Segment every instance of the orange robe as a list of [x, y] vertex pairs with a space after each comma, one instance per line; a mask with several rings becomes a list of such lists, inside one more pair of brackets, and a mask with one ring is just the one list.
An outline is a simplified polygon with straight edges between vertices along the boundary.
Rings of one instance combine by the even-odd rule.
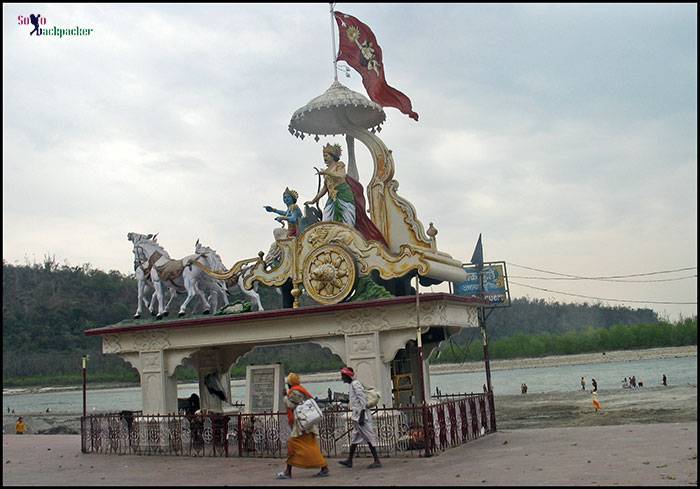
[[[288, 453], [287, 464], [299, 468], [321, 468], [327, 466], [327, 462], [321, 452], [319, 442], [315, 433], [307, 432], [303, 432], [300, 436], [290, 437], [287, 442]], [[288, 398], [292, 398], [292, 391], [297, 391], [301, 393], [307, 398], [312, 398], [311, 394], [301, 385], [295, 385], [290, 388], [288, 392]], [[287, 416], [291, 427], [294, 423], [294, 409], [288, 406]]]

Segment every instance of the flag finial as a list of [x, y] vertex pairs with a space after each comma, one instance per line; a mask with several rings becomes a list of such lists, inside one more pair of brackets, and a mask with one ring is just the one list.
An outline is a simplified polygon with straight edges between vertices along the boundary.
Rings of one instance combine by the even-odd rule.
[[483, 267], [483, 258], [482, 237], [480, 232], [476, 246], [471, 259], [471, 263], [475, 265], [480, 268]]

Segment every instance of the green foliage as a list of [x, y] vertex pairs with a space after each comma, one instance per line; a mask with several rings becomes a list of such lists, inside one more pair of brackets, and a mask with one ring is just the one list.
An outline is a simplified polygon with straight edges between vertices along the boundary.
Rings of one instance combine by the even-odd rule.
[[[86, 337], [83, 331], [131, 319], [136, 308], [137, 287], [134, 275], [124, 275], [117, 271], [103, 272], [87, 264], [80, 266], [60, 265], [49, 256], [41, 263], [13, 265], [3, 261], [3, 382], [4, 386], [39, 384], [48, 385], [81, 384], [81, 355], [89, 354], [89, 381], [138, 381], [137, 371], [117, 356], [101, 354], [101, 337]], [[542, 300], [514, 299], [512, 307], [495, 310], [488, 319], [492, 358], [508, 358], [618, 349], [697, 344], [697, 318], [672, 325], [659, 323], [655, 313], [648, 309], [609, 308], [598, 305], [548, 303]], [[282, 363], [286, 371], [304, 373], [335, 370], [343, 366], [340, 358], [313, 343], [256, 348], [241, 358], [232, 371], [234, 377], [243, 378], [247, 364]], [[453, 338], [461, 347], [443, 347], [438, 361], [464, 361], [465, 352], [475, 360], [480, 360], [482, 355], [481, 341], [473, 341], [473, 330], [466, 330]], [[279, 309], [282, 305], [282, 297], [274, 288], [260, 287], [258, 291], [265, 309]], [[179, 367], [176, 371], [179, 380], [196, 381], [196, 374], [191, 368]], [[250, 300], [236, 288], [229, 295], [230, 302]], [[185, 296], [173, 300], [173, 310], [177, 310]], [[311, 302], [302, 296], [302, 305]], [[629, 324], [640, 325], [630, 329]]]
[[357, 278], [354, 295], [350, 300], [350, 302], [354, 302], [361, 301], [392, 297], [392, 294], [382, 286], [374, 282], [370, 276], [361, 276]]
[[[583, 353], [693, 345], [697, 345], [697, 316], [672, 323], [663, 322], [651, 324], [627, 325], [616, 325], [609, 328], [588, 328], [578, 331], [572, 330], [557, 334], [548, 333], [533, 335], [521, 334], [489, 341], [489, 358], [494, 359], [528, 358], [552, 355], [565, 355]], [[434, 363], [460, 363], [466, 361], [483, 361], [483, 348], [481, 342], [473, 341], [464, 347], [452, 348], [444, 346]]]
[[607, 328], [613, 325], [646, 324], [658, 323], [658, 318], [654, 310], [643, 308], [633, 309], [619, 306], [612, 307], [586, 303], [581, 304], [550, 302], [540, 299], [517, 298], [512, 300], [512, 307], [494, 309], [487, 321], [490, 338], [494, 339], [512, 336], [516, 334], [538, 334], [544, 332], [558, 333], [571, 330], [580, 331], [590, 327], [598, 328], [603, 327]]

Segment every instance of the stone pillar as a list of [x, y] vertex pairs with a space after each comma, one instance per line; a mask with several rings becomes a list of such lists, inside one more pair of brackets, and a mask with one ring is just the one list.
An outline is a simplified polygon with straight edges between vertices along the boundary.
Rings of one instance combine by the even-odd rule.
[[[228, 403], [232, 403], [231, 380], [230, 369], [240, 357], [252, 349], [256, 345], [250, 344], [232, 344], [232, 345], [202, 348], [198, 348], [189, 358], [188, 364], [198, 372], [200, 405], [201, 409], [209, 410], [220, 413], [232, 409]], [[205, 380], [208, 374], [214, 374], [219, 381], [226, 397], [227, 403], [222, 402], [217, 396], [211, 394], [205, 384]]]
[[354, 369], [357, 379], [367, 386], [374, 386], [381, 394], [380, 404], [391, 405], [391, 381], [390, 366], [388, 362], [384, 362], [381, 356], [381, 351], [378, 332], [368, 332], [370, 333], [348, 334], [345, 335], [346, 354], [347, 364]]
[[220, 413], [223, 412], [224, 404], [220, 398], [210, 393], [205, 383], [206, 376], [213, 373], [219, 381], [226, 397], [230, 402], [231, 398], [231, 393], [230, 384], [231, 380], [229, 371], [220, 371], [218, 367], [200, 367], [198, 370], [199, 382], [200, 408]]
[[147, 415], [152, 414], [177, 414], [177, 382], [173, 375], [168, 375], [168, 371], [164, 357], [164, 353], [161, 349], [160, 351], [143, 351], [139, 352], [139, 359], [140, 366], [139, 370], [141, 380], [143, 413]]

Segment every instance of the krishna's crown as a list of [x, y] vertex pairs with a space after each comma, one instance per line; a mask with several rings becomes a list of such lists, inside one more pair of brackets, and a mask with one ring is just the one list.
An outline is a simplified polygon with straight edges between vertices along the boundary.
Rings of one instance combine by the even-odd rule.
[[298, 192], [297, 192], [294, 190], [292, 190], [287, 187], [284, 192], [284, 194], [288, 194], [292, 196], [294, 198], [295, 202], [298, 200]]
[[324, 145], [323, 151], [324, 153], [328, 153], [334, 156], [339, 159], [342, 153], [342, 148], [339, 144], [335, 144], [331, 145], [330, 143], [325, 146]]

